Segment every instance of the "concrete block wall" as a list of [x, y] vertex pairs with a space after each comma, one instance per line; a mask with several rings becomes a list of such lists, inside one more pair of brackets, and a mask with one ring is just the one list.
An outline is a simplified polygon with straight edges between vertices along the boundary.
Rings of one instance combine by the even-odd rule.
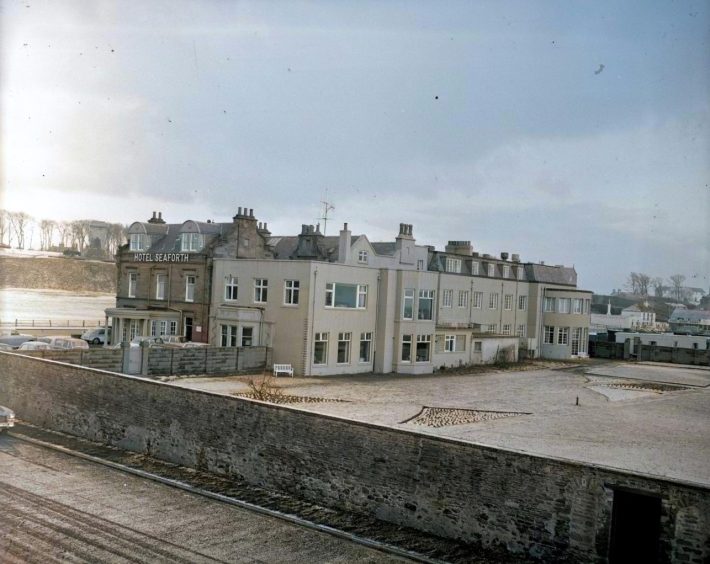
[[167, 384], [0, 352], [0, 403], [12, 406], [21, 419], [49, 428], [151, 455], [169, 461], [222, 474], [237, 476], [264, 487], [283, 490], [323, 504], [373, 514], [378, 518], [491, 548], [500, 548], [543, 561], [602, 562], [607, 558], [614, 488], [627, 488], [659, 496], [662, 501], [661, 545], [662, 561], [703, 562], [710, 558], [710, 489], [597, 467], [479, 446], [406, 431], [323, 416], [290, 408], [178, 388]]
[[122, 372], [122, 351], [114, 349], [94, 349], [82, 350], [76, 349], [74, 350], [49, 350], [27, 351], [18, 351], [17, 354], [74, 364], [105, 370], [116, 372]]
[[271, 349], [264, 347], [204, 347], [183, 349], [154, 347], [142, 349], [143, 354], [147, 355], [146, 365], [147, 371], [146, 376], [204, 374], [234, 374], [238, 372], [254, 370], [263, 370], [270, 365], [270, 359]]

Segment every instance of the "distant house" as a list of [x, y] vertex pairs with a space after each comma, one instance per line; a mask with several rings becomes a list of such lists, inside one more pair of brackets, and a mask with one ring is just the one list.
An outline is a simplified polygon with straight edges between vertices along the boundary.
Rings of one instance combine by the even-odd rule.
[[676, 308], [671, 315], [669, 322], [672, 332], [676, 334], [697, 335], [710, 335], [710, 311], [697, 309], [693, 310], [681, 308]]
[[607, 307], [607, 314], [592, 313], [591, 318], [591, 324], [594, 329], [598, 331], [616, 330], [653, 331], [662, 330], [664, 327], [656, 321], [656, 314], [652, 306], [647, 302], [635, 304], [622, 309], [619, 315], [612, 314], [612, 309], [610, 301]]
[[684, 287], [683, 291], [686, 297], [687, 302], [694, 305], [698, 305], [703, 298], [706, 294], [705, 290], [701, 288], [689, 287]]

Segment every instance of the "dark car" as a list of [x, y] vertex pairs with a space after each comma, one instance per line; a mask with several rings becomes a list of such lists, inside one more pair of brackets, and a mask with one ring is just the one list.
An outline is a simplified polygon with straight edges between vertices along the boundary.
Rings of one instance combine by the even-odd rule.
[[4, 431], [5, 429], [13, 427], [15, 423], [15, 413], [10, 409], [4, 406], [0, 406], [0, 432]]
[[15, 349], [19, 347], [25, 342], [31, 341], [35, 341], [37, 337], [30, 335], [11, 335], [7, 336], [0, 336], [0, 343], [3, 343], [9, 345]]

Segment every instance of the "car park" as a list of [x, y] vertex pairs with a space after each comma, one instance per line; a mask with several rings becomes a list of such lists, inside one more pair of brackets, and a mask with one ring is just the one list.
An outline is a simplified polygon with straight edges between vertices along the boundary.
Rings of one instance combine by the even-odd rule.
[[163, 345], [164, 343], [163, 338], [159, 337], [149, 336], [135, 336], [130, 342], [130, 347], [138, 347], [145, 342], [150, 347]]
[[81, 339], [85, 340], [88, 343], [97, 345], [100, 344], [106, 344], [110, 338], [111, 332], [110, 328], [100, 327], [88, 330], [81, 335]]
[[37, 337], [30, 335], [9, 335], [0, 337], [0, 343], [10, 345], [14, 349], [16, 349], [25, 342], [31, 341], [35, 341]]
[[10, 409], [4, 406], [0, 406], [0, 432], [4, 431], [5, 429], [13, 427], [15, 423], [15, 413]]
[[82, 339], [75, 338], [65, 335], [55, 335], [53, 336], [44, 336], [37, 338], [37, 341], [48, 343], [52, 348], [57, 349], [71, 350], [74, 349], [88, 349], [89, 347], [88, 343]]
[[0, 351], [11, 352], [15, 350], [11, 345], [3, 343], [0, 343]]

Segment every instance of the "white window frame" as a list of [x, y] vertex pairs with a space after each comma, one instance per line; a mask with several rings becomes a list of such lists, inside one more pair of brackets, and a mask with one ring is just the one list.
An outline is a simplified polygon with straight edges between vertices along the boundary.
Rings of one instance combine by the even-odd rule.
[[495, 275], [495, 265], [490, 263], [489, 263], [487, 268], [489, 277], [494, 277]]
[[445, 267], [445, 271], [451, 273], [461, 273], [462, 260], [458, 258], [446, 257]]
[[479, 262], [475, 261], [474, 260], [471, 264], [471, 271], [472, 275], [476, 276], [479, 275]]
[[482, 341], [474, 341], [473, 344], [473, 352], [476, 353], [482, 353]]
[[[423, 363], [430, 362], [432, 357], [431, 352], [431, 344], [432, 338], [431, 334], [425, 334], [421, 335], [417, 335], [415, 353], [415, 361], [418, 363]], [[423, 343], [427, 345], [427, 358], [423, 360], [419, 360], [418, 352], [420, 343]]]
[[[366, 364], [371, 362], [372, 356], [372, 332], [362, 332], [360, 336], [360, 344], [358, 354], [358, 362], [361, 364]], [[363, 344], [367, 344], [366, 347], [366, 358], [363, 358]]]
[[[426, 321], [433, 320], [434, 311], [434, 290], [420, 289], [417, 307], [417, 319]], [[422, 317], [423, 313], [421, 313], [427, 309], [421, 307], [424, 300], [429, 302], [429, 317]]]
[[499, 306], [499, 294], [496, 292], [492, 292], [489, 296], [489, 309], [493, 310], [497, 310]]
[[139, 251], [143, 251], [147, 249], [147, 234], [129, 234], [129, 250], [135, 252]]
[[[316, 366], [322, 366], [327, 365], [328, 359], [328, 348], [329, 332], [316, 332], [314, 338], [313, 365]], [[322, 344], [322, 362], [317, 362], [318, 344]]]
[[[414, 320], [415, 304], [415, 298], [416, 292], [414, 288], [406, 288], [403, 290], [402, 307], [402, 320]], [[406, 314], [408, 302], [410, 307], [410, 316], [407, 318]]]
[[[352, 284], [344, 283], [331, 282], [326, 283], [325, 300], [325, 307], [335, 309], [367, 309], [367, 302], [368, 286], [363, 284]], [[338, 286], [344, 286], [353, 287], [355, 290], [355, 306], [351, 307], [343, 305], [335, 305], [335, 298]]]
[[502, 335], [507, 335], [507, 336], [511, 335], [512, 331], [512, 325], [510, 324], [503, 324], [502, 327]]
[[518, 266], [517, 269], [517, 279], [520, 281], [524, 280], [524, 271], [523, 266]]
[[518, 310], [521, 311], [526, 311], [527, 309], [528, 296], [526, 295], [521, 295], [519, 296], [518, 305]]
[[[573, 301], [573, 313], [576, 314], [583, 314], [583, 299], [578, 298], [574, 298]], [[645, 313], [644, 316], [646, 315]]]
[[513, 295], [511, 294], [505, 294], [504, 297], [504, 309], [507, 310], [512, 310], [513, 299]]
[[238, 301], [238, 278], [231, 275], [226, 276], [225, 288], [224, 297], [225, 301]]
[[456, 340], [456, 336], [454, 335], [445, 335], [444, 352], [455, 352]]
[[474, 291], [473, 296], [473, 308], [478, 309], [482, 309], [482, 306], [484, 297], [484, 293], [479, 291]]
[[268, 279], [258, 278], [254, 278], [254, 303], [267, 303], [268, 297]]
[[459, 290], [458, 295], [458, 307], [461, 308], [466, 308], [468, 307], [469, 295], [469, 291], [467, 290]]
[[488, 324], [487, 329], [487, 333], [491, 333], [493, 334], [497, 333], [497, 329], [498, 330], [497, 324]]
[[447, 308], [451, 308], [453, 304], [453, 289], [446, 289], [442, 291], [442, 307]]
[[525, 338], [527, 334], [527, 325], [525, 324], [519, 324], [517, 328], [517, 329], [516, 333], [518, 337]]
[[367, 250], [360, 250], [358, 253], [358, 262], [363, 264], [367, 264], [368, 262], [368, 256], [369, 254]]
[[570, 327], [559, 327], [557, 335], [557, 345], [569, 345], [569, 339]]
[[[352, 332], [338, 332], [338, 345], [336, 359], [336, 364], [343, 365], [350, 364], [351, 352]], [[345, 344], [344, 350], [345, 356], [345, 360], [340, 360], [341, 356], [341, 343]]]
[[185, 302], [195, 302], [196, 275], [186, 275], [185, 280]]
[[[248, 347], [253, 346], [254, 340], [254, 326], [241, 326], [240, 343], [240, 347]], [[247, 338], [244, 331], [249, 331], [252, 333]], [[249, 344], [245, 344], [245, 339], [249, 339]]]
[[167, 274], [159, 273], [156, 274], [156, 278], [155, 299], [160, 301], [166, 300], [167, 296]]
[[544, 299], [544, 312], [555, 312], [556, 308], [556, 298], [547, 296]]
[[571, 298], [559, 298], [557, 302], [557, 312], [561, 314], [569, 314], [571, 311]]
[[135, 298], [136, 294], [138, 278], [138, 272], [128, 272], [128, 280], [127, 297], [131, 298]]
[[198, 252], [203, 249], [204, 243], [204, 238], [202, 234], [198, 233], [180, 233], [180, 244], [181, 252]]
[[[405, 363], [412, 363], [413, 343], [412, 334], [406, 334], [402, 336], [401, 342], [400, 357], [400, 362]], [[404, 359], [405, 345], [408, 345], [408, 358]]]
[[284, 280], [284, 298], [283, 305], [292, 306], [299, 305], [300, 284], [300, 280]]
[[543, 331], [543, 344], [555, 344], [555, 326], [544, 326]]
[[220, 327], [220, 339], [221, 347], [237, 347], [238, 341], [238, 325], [230, 325], [222, 324]]
[[503, 265], [502, 270], [502, 274], [503, 278], [509, 278], [510, 276], [510, 266], [508, 265]]

